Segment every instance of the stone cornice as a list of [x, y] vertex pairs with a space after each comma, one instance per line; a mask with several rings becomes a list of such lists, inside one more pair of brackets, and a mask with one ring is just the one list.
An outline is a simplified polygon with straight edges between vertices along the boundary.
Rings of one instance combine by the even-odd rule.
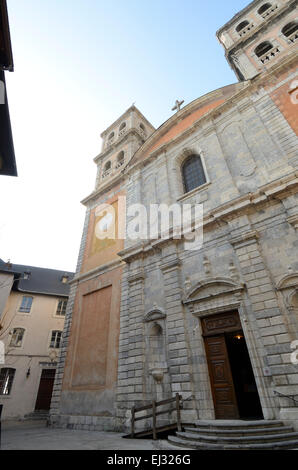
[[216, 35], [218, 38], [219, 40], [219, 35], [228, 29], [236, 22], [245, 14], [249, 11], [261, 1], [259, 0], [254, 0], [233, 16], [233, 18], [226, 23], [222, 27], [217, 30]]
[[[134, 155], [131, 161], [149, 149], [153, 143], [165, 134], [173, 125], [178, 123], [183, 120], [194, 111], [218, 99], [223, 98], [222, 91], [225, 88], [233, 86], [238, 90], [232, 95], [233, 97], [238, 95], [239, 91], [248, 86], [250, 82], [248, 80], [247, 82], [237, 83], [220, 88], [212, 91], [194, 100], [179, 111], [166, 121], [151, 135]], [[214, 111], [219, 109], [224, 103], [205, 114], [200, 118], [189, 128], [178, 136], [179, 140], [185, 138], [185, 134], [190, 133], [197, 127], [199, 122], [201, 123], [205, 116], [210, 116]], [[174, 141], [176, 145], [176, 139], [173, 139], [147, 156], [155, 155], [156, 152], [161, 153], [161, 149], [167, 148], [170, 143]], [[129, 167], [130, 162], [128, 162], [128, 167], [126, 167], [129, 172], [139, 164], [144, 162], [140, 162], [132, 163], [132, 167]]]
[[137, 129], [133, 127], [133, 128], [128, 129], [121, 137], [115, 140], [115, 142], [108, 147], [103, 150], [100, 154], [96, 156], [93, 160], [96, 164], [100, 160], [107, 156], [110, 152], [111, 153], [116, 150], [116, 148], [122, 144], [124, 140], [125, 140], [134, 135], [138, 137], [143, 142], [143, 138], [140, 134]]
[[230, 242], [234, 247], [238, 245], [241, 245], [254, 242], [259, 239], [259, 235], [257, 231], [255, 230], [250, 230], [252, 231], [247, 231], [243, 233], [242, 233], [238, 236], [230, 238]]
[[139, 117], [147, 123], [150, 128], [154, 130], [155, 128], [139, 110], [136, 106], [132, 105], [115, 121], [107, 128], [100, 135], [103, 139], [115, 126], [120, 125], [125, 118], [127, 116], [132, 112], [134, 112], [139, 115]]
[[[251, 30], [251, 34], [245, 36], [245, 41], [243, 37], [239, 37], [239, 40], [227, 49], [226, 48], [227, 53], [231, 52], [235, 48], [241, 46], [243, 47], [243, 42], [248, 42], [258, 33], [264, 29], [270, 24], [277, 18], [287, 12], [289, 8], [293, 8], [297, 2], [297, 0], [293, 0], [293, 3], [288, 3], [276, 10], [276, 12], [269, 17], [267, 21], [263, 21], [253, 29]], [[221, 34], [229, 29], [234, 25], [242, 18], [244, 14], [249, 13], [253, 9], [257, 7], [259, 0], [255, 0], [246, 7], [239, 12], [228, 22], [216, 32], [216, 35], [219, 40], [221, 44], [223, 44], [219, 37]]]
[[139, 269], [138, 271], [131, 273], [129, 273], [127, 277], [128, 283], [133, 283], [142, 281], [145, 279], [145, 275], [143, 269]]
[[287, 222], [292, 225], [296, 229], [294, 230], [298, 230], [298, 214], [293, 214], [295, 215], [290, 216], [287, 218]]
[[[188, 107], [198, 102], [195, 100], [173, 116], [159, 129], [153, 133], [137, 151], [132, 157], [130, 161], [126, 164], [119, 174], [109, 180], [103, 185], [81, 201], [85, 206], [89, 201], [94, 199], [110, 189], [112, 186], [117, 184], [126, 178], [131, 173], [137, 169], [146, 165], [163, 153], [176, 146], [199, 128], [203, 126], [206, 122], [211, 121], [211, 125], [205, 130], [210, 134], [215, 128], [215, 124], [213, 120], [233, 106], [238, 109], [242, 110], [244, 105], [239, 105], [239, 101], [244, 98], [249, 96], [261, 86], [267, 86], [277, 73], [281, 72], [286, 66], [293, 65], [297, 59], [294, 50], [291, 54], [283, 59], [278, 63], [272, 66], [269, 71], [257, 75], [253, 79], [243, 82], [244, 86], [219, 106], [211, 110], [202, 116], [187, 129], [176, 137], [154, 150], [145, 160], [138, 161], [130, 166], [130, 164], [138, 153], [146, 151], [146, 147], [153, 137], [158, 138], [156, 132], [161, 132], [165, 124], [174, 123], [175, 119], [182, 120], [191, 112]], [[208, 96], [212, 93], [218, 92], [222, 89], [220, 89], [203, 96], [203, 98]], [[101, 154], [93, 160], [100, 159]], [[186, 110], [187, 114], [181, 114]], [[204, 129], [201, 130], [204, 134]]]
[[[249, 107], [249, 105], [238, 104], [245, 97], [250, 98], [253, 92], [257, 91], [260, 86], [267, 86], [277, 73], [281, 72], [284, 68], [295, 64], [296, 58], [295, 50], [292, 53], [285, 57], [279, 62], [270, 67], [270, 69], [258, 74], [251, 79], [241, 82], [243, 86], [230, 97], [221, 104], [207, 112], [202, 116], [183, 132], [154, 150], [147, 156], [145, 160], [140, 160], [133, 163], [133, 160], [139, 156], [142, 152], [146, 152], [147, 147], [150, 147], [151, 143], [163, 135], [174, 123], [176, 118], [178, 123], [187, 116], [193, 109], [198, 100], [209, 97], [213, 93], [219, 92], [221, 89], [211, 92], [192, 102], [173, 116], [154, 132], [137, 151], [125, 167], [124, 172], [128, 174], [140, 167], [149, 164], [149, 160], [152, 160], [167, 151], [176, 146], [199, 128], [201, 128], [204, 135], [204, 131], [203, 125], [211, 121], [211, 125], [205, 130], [209, 134], [216, 129], [214, 120], [219, 116], [234, 106], [235, 110], [243, 110], [243, 106]], [[188, 112], [184, 115], [181, 113], [186, 110]], [[192, 104], [193, 108], [189, 108]]]
[[80, 273], [75, 276], [69, 283], [70, 286], [77, 283], [81, 281], [85, 281], [90, 280], [98, 276], [107, 272], [121, 267], [125, 265], [123, 261], [121, 259], [117, 259], [107, 263], [106, 263], [96, 268], [85, 273]]
[[290, 54], [284, 57], [277, 62], [271, 66], [269, 70], [268, 69], [263, 73], [259, 73], [251, 79], [251, 84], [259, 86], [268, 86], [268, 80], [273, 80], [277, 74], [285, 71], [289, 67], [297, 65], [297, 56], [296, 51], [293, 50]]
[[[228, 202], [208, 212], [204, 217], [203, 224], [204, 228], [223, 222], [224, 223], [244, 213], [259, 204], [265, 203], [272, 199], [276, 199], [280, 200], [286, 197], [291, 192], [298, 192], [298, 172], [294, 172], [284, 177], [260, 188], [254, 193], [250, 193]], [[170, 235], [168, 239], [146, 240], [138, 244], [123, 250], [118, 253], [122, 260], [129, 263], [133, 260], [151, 254], [155, 251], [161, 249], [164, 244], [169, 243], [178, 243], [182, 240], [173, 239]], [[257, 231], [249, 231], [238, 237], [231, 237], [230, 242], [233, 244], [248, 242], [258, 238]]]
[[125, 176], [120, 172], [121, 173], [117, 174], [109, 180], [103, 185], [97, 189], [95, 190], [89, 195], [81, 201], [81, 204], [87, 206], [89, 202], [95, 200], [95, 199], [111, 190], [113, 187], [119, 185], [125, 178]]
[[179, 260], [180, 259], [176, 257], [173, 259], [169, 260], [165, 262], [160, 265], [160, 268], [164, 273], [170, 271], [177, 269], [181, 264], [181, 261]]

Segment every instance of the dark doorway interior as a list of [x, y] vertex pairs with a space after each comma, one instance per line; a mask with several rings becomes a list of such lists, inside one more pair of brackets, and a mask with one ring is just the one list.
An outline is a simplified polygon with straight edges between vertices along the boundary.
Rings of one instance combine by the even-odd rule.
[[50, 409], [53, 388], [55, 375], [55, 369], [43, 369], [42, 371], [39, 388], [36, 403], [35, 410], [39, 411], [43, 410], [46, 411]]
[[251, 364], [244, 336], [242, 330], [231, 333], [225, 333], [226, 344], [234, 385], [240, 418], [245, 419], [262, 419], [263, 415], [259, 397]]

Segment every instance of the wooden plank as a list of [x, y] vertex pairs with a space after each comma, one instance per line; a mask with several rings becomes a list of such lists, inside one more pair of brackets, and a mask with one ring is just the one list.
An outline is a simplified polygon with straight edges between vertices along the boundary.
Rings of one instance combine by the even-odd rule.
[[177, 425], [178, 431], [182, 432], [181, 422], [180, 405], [180, 396], [177, 392], [176, 394], [176, 404], [177, 420]]
[[153, 439], [155, 440], [157, 439], [156, 426], [156, 404], [154, 400], [152, 402], [153, 421]]
[[134, 437], [135, 433], [135, 408], [133, 407], [131, 411], [131, 436]]
[[[171, 398], [157, 402], [156, 403], [156, 407], [170, 403], [174, 403], [176, 399], [174, 396], [173, 398]], [[148, 404], [150, 405], [146, 405], [139, 407], [135, 407], [135, 411], [137, 414], [137, 412], [146, 410], [152, 408], [152, 404]]]
[[174, 403], [176, 399], [175, 397], [168, 399], [157, 402], [156, 401], [156, 406], [159, 406], [167, 404]]
[[[157, 435], [162, 432], [170, 430], [177, 429], [177, 424], [175, 421], [175, 423], [164, 426], [158, 427], [156, 429], [156, 433]], [[153, 432], [152, 428], [142, 431], [139, 431], [135, 433], [135, 438], [138, 438], [143, 436], [147, 436], [151, 434], [153, 434]], [[123, 436], [126, 437], [131, 437], [131, 435], [127, 435], [129, 436]]]
[[[148, 418], [152, 418], [153, 416], [153, 414], [149, 414], [149, 415], [139, 417], [135, 417], [135, 421], [143, 420]], [[157, 416], [163, 414], [170, 413], [174, 411], [174, 409], [170, 410], [169, 410], [157, 412], [156, 411], [155, 416]]]
[[148, 404], [150, 405], [145, 405], [141, 407], [135, 407], [135, 412], [143, 411], [148, 409], [152, 408], [152, 404]]

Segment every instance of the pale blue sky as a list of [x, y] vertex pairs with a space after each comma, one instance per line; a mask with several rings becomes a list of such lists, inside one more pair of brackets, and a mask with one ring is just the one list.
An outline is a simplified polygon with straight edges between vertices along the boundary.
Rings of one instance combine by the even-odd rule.
[[185, 104], [210, 91], [237, 81], [224, 56], [224, 52], [215, 35], [217, 29], [248, 4], [248, 0], [215, 0], [211, 2], [200, 0], [20, 0], [8, 0], [9, 17], [15, 68], [15, 72], [6, 74], [18, 172], [18, 178], [0, 177], [0, 258], [16, 263], [68, 270], [75, 270], [85, 211], [80, 201], [93, 190], [96, 172], [93, 158], [100, 152], [101, 144], [100, 133], [124, 112], [133, 102], [156, 128], [172, 115], [171, 109], [176, 99], [185, 99]]

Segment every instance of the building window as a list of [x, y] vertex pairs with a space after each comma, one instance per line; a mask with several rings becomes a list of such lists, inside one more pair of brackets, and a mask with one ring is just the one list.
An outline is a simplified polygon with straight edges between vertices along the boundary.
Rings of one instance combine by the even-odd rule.
[[275, 57], [280, 51], [279, 47], [274, 47], [269, 41], [265, 41], [257, 46], [255, 50], [256, 55], [260, 60], [263, 64], [269, 61]]
[[24, 312], [28, 313], [30, 312], [33, 300], [33, 297], [29, 296], [23, 296], [21, 305], [19, 309], [20, 312]]
[[139, 125], [141, 132], [142, 136], [146, 137], [146, 131], [145, 127], [141, 122]]
[[255, 54], [259, 57], [263, 56], [265, 54], [273, 48], [273, 46], [270, 42], [266, 41], [258, 45], [255, 50]]
[[119, 130], [120, 131], [124, 130], [126, 126], [126, 122], [124, 122], [120, 125]]
[[242, 22], [236, 27], [236, 30], [238, 33], [248, 25], [250, 23], [246, 20]]
[[250, 23], [246, 20], [242, 22], [236, 27], [236, 31], [239, 32], [247, 26]]
[[62, 299], [58, 301], [58, 307], [57, 305], [56, 315], [59, 316], [65, 316], [66, 311], [67, 301], [66, 299]]
[[116, 169], [120, 167], [124, 164], [124, 151], [121, 151], [117, 156], [116, 165]]
[[272, 14], [278, 9], [278, 5], [277, 4], [273, 5], [270, 3], [265, 3], [260, 7], [258, 11], [257, 11], [260, 16], [265, 19]]
[[289, 23], [283, 27], [282, 32], [283, 35], [288, 38], [291, 42], [295, 42], [298, 37], [298, 23], [296, 22], [291, 22]]
[[107, 161], [104, 166], [104, 168], [102, 176], [104, 178], [110, 174], [111, 168], [111, 161]]
[[110, 161], [106, 162], [106, 163], [104, 167], [104, 170], [105, 172], [110, 170], [111, 168], [111, 162]]
[[12, 332], [12, 338], [11, 336], [10, 346], [15, 347], [21, 347], [24, 335], [25, 329], [21, 328], [14, 328]]
[[15, 369], [11, 368], [2, 368], [0, 371], [0, 395], [10, 395], [10, 394], [15, 373]]
[[114, 132], [110, 133], [110, 134], [108, 138], [108, 140], [112, 140], [114, 136]]
[[66, 274], [64, 274], [61, 279], [62, 284], [63, 283], [67, 283], [69, 279], [69, 276]]
[[61, 345], [62, 333], [62, 331], [52, 331], [50, 344], [50, 348], [59, 349]]
[[206, 183], [206, 179], [201, 159], [198, 155], [192, 155], [187, 158], [182, 167], [182, 174], [183, 178], [184, 190], [186, 193]]
[[260, 15], [261, 15], [266, 11], [272, 6], [270, 3], [267, 3], [263, 5], [259, 8], [258, 13]]
[[254, 24], [252, 23], [250, 23], [246, 20], [242, 22], [236, 27], [236, 30], [240, 36], [244, 36], [246, 34], [253, 28], [254, 28]]

